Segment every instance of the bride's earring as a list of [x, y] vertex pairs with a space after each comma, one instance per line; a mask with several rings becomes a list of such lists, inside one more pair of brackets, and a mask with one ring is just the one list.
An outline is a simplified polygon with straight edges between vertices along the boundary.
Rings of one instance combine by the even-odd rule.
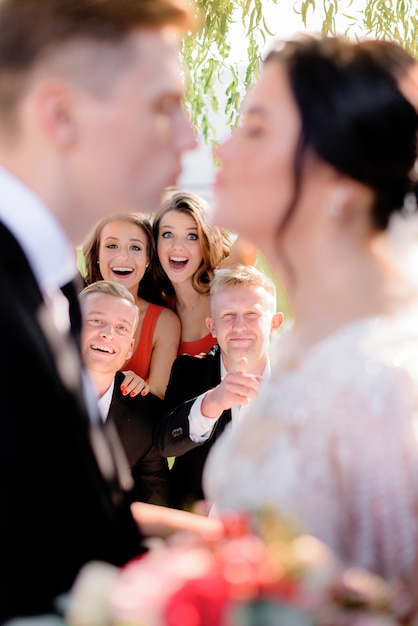
[[322, 210], [324, 214], [333, 219], [339, 218], [343, 213], [344, 209], [347, 199], [347, 191], [344, 186], [340, 186], [329, 193], [322, 203]]
[[404, 198], [403, 206], [401, 210], [401, 213], [406, 216], [415, 214], [416, 213], [418, 208], [417, 205], [417, 197], [414, 192], [410, 192], [405, 195]]
[[342, 208], [341, 204], [337, 204], [336, 202], [329, 199], [327, 201], [322, 204], [322, 209], [323, 213], [329, 217], [334, 218], [341, 216], [342, 212]]

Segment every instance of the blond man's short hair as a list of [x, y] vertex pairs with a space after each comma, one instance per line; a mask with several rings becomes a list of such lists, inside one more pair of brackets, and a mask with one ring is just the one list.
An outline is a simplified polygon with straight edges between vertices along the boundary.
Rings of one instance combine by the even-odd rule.
[[233, 266], [217, 269], [214, 272], [214, 276], [211, 283], [210, 292], [211, 306], [217, 294], [225, 289], [233, 287], [245, 287], [249, 286], [256, 287], [260, 287], [265, 291], [266, 297], [266, 303], [273, 315], [276, 312], [277, 304], [276, 286], [272, 279], [266, 274], [254, 266], [250, 266], [238, 264]]

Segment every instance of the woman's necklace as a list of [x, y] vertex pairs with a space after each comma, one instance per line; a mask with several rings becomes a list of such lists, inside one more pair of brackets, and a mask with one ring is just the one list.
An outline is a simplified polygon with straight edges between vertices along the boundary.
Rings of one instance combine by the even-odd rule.
[[194, 305], [186, 305], [185, 308], [186, 309], [191, 312], [191, 311], [195, 310], [199, 306], [201, 302], [201, 298], [199, 298]]
[[195, 303], [192, 305], [184, 303], [183, 310], [186, 311], [191, 312], [202, 307], [203, 302], [205, 302], [204, 294], [199, 294], [196, 299], [196, 295], [195, 297]]

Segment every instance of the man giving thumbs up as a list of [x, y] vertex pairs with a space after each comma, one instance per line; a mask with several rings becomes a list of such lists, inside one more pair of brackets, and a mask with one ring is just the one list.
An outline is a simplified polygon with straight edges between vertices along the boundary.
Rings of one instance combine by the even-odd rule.
[[243, 418], [249, 404], [258, 392], [262, 378], [269, 375], [269, 349], [271, 332], [280, 327], [283, 321], [283, 313], [276, 313], [276, 290], [273, 281], [261, 271], [252, 266], [240, 265], [217, 270], [211, 286], [211, 316], [206, 320], [208, 328], [218, 343], [205, 356], [180, 355], [174, 362], [165, 397], [166, 412], [156, 429], [156, 444], [164, 457], [176, 456], [169, 480], [170, 504], [177, 508], [189, 509], [198, 501], [203, 499], [201, 480], [205, 461], [210, 448], [223, 431], [227, 424]]

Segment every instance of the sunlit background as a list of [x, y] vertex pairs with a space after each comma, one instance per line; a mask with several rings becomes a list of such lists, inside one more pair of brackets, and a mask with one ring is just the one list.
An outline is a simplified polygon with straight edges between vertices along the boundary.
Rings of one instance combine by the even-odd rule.
[[[264, 50], [268, 49], [272, 39], [290, 37], [295, 34], [303, 32], [319, 32], [325, 16], [322, 3], [316, 2], [315, 8], [310, 10], [306, 17], [306, 27], [304, 27], [302, 16], [297, 11], [297, 2], [292, 0], [283, 0], [280, 4], [276, 4], [269, 0], [265, 0], [265, 15], [267, 24], [273, 35], [267, 40]], [[211, 147], [204, 143], [203, 137], [199, 137], [199, 149], [185, 155], [183, 174], [178, 185], [201, 196], [213, 204], [212, 186], [215, 170]], [[350, 36], [361, 36], [360, 21], [361, 13], [366, 4], [365, 0], [340, 0], [338, 14], [336, 18], [336, 29], [338, 33], [345, 33], [346, 29], [350, 26]], [[230, 130], [226, 123], [226, 116], [223, 111], [222, 102], [226, 102], [225, 87], [229, 82], [230, 76], [222, 83], [218, 83], [218, 90], [219, 100], [221, 104], [218, 115], [213, 114], [212, 122], [217, 132], [216, 142], [220, 142], [230, 135]], [[244, 31], [241, 21], [237, 19], [235, 26], [231, 32], [231, 60], [241, 63], [246, 58], [245, 53], [246, 43]], [[275, 280], [277, 287], [277, 310], [281, 310], [285, 315], [285, 319], [290, 320], [292, 316], [287, 298], [276, 278], [263, 257], [258, 255], [257, 265]]]
[[[270, 31], [274, 34], [274, 38], [286, 38], [301, 32], [318, 32], [325, 17], [322, 3], [316, 2], [315, 8], [310, 10], [307, 15], [307, 27], [304, 27], [301, 14], [297, 12], [297, 1], [291, 0], [283, 0], [280, 4], [276, 4], [269, 0], [264, 0], [266, 21]], [[202, 137], [199, 137], [199, 149], [185, 155], [184, 160], [184, 170], [179, 185], [204, 197], [210, 202], [213, 200], [211, 190], [214, 173], [214, 165], [211, 147], [205, 144]], [[359, 17], [366, 4], [365, 0], [340, 0], [338, 14], [336, 18], [337, 31], [343, 34], [350, 25], [350, 36], [361, 35], [361, 29], [352, 27], [360, 22]], [[231, 60], [241, 63], [245, 58], [245, 52], [246, 42], [241, 21], [237, 19], [235, 26], [231, 31]], [[222, 141], [230, 133], [221, 105], [219, 115], [213, 114], [212, 122], [217, 131], [217, 141]], [[219, 82], [218, 87], [219, 98], [221, 103], [224, 96], [225, 85], [230, 81], [226, 80], [224, 84]], [[266, 49], [269, 45], [273, 37], [267, 40]]]

